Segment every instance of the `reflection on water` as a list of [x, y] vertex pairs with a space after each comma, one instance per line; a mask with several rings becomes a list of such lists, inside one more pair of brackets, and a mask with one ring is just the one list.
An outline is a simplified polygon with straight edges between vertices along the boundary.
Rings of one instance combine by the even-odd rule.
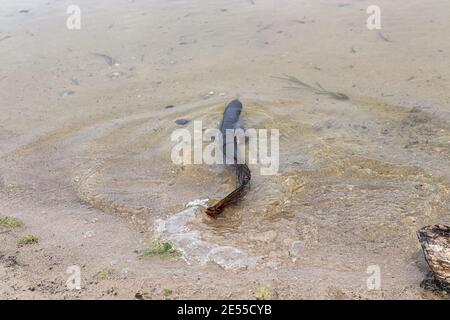
[[[417, 246], [414, 230], [431, 223], [449, 223], [450, 142], [448, 86], [448, 59], [449, 13], [446, 1], [432, 1], [425, 6], [418, 0], [400, 9], [388, 1], [380, 1], [385, 14], [383, 33], [393, 39], [388, 43], [365, 29], [365, 1], [349, 1], [345, 7], [337, 1], [235, 1], [220, 4], [213, 1], [79, 1], [83, 14], [82, 31], [68, 31], [64, 28], [65, 2], [39, 1], [18, 3], [8, 0], [0, 12], [1, 31], [0, 36], [0, 99], [1, 193], [12, 202], [27, 201], [50, 205], [61, 202], [74, 207], [87, 204], [105, 212], [121, 214], [154, 237], [168, 237], [180, 247], [189, 262], [213, 261], [225, 268], [291, 268], [294, 252], [296, 264], [338, 270], [365, 270], [367, 264], [375, 262], [391, 268], [410, 262]], [[205, 127], [217, 127], [226, 103], [237, 96], [243, 101], [246, 127], [280, 129], [280, 174], [275, 176], [259, 176], [258, 166], [254, 166], [250, 191], [242, 202], [226, 210], [219, 220], [211, 220], [204, 215], [201, 206], [184, 207], [194, 199], [219, 199], [234, 187], [233, 171], [217, 166], [175, 166], [170, 160], [170, 133], [177, 128], [176, 119], [202, 120]], [[348, 95], [350, 100], [338, 100], [303, 90], [284, 89], [285, 83], [273, 77], [289, 73], [309, 83], [320, 82], [325, 88]], [[421, 23], [422, 29], [410, 28], [415, 23]], [[22, 8], [30, 8], [28, 13], [17, 13]]]

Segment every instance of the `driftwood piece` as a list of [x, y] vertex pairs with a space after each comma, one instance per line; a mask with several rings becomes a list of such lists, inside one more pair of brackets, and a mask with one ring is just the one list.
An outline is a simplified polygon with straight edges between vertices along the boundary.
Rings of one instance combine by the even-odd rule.
[[427, 226], [417, 231], [417, 234], [424, 253], [425, 259], [433, 273], [435, 280], [441, 285], [443, 289], [448, 290], [450, 289], [450, 227], [443, 225], [434, 225], [430, 226]]

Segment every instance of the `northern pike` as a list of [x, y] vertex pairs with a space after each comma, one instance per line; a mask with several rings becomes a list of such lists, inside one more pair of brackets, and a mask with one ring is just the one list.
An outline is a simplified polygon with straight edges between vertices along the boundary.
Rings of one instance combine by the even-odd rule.
[[[239, 164], [237, 160], [237, 141], [235, 137], [233, 143], [234, 156], [234, 165], [237, 177], [237, 188], [234, 190], [224, 198], [219, 201], [214, 205], [207, 208], [206, 213], [211, 217], [216, 218], [224, 209], [228, 205], [235, 202], [241, 198], [245, 192], [246, 187], [251, 179], [251, 172], [246, 164]], [[230, 102], [224, 111], [222, 120], [220, 126], [220, 130], [223, 137], [223, 149], [224, 159], [227, 156], [226, 151], [226, 129], [235, 129], [239, 127], [239, 119], [243, 107], [241, 102], [237, 99]]]

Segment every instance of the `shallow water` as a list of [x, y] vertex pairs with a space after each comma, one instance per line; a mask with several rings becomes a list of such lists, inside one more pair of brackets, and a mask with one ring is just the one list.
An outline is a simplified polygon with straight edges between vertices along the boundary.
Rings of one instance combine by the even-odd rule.
[[[189, 263], [214, 262], [227, 269], [252, 268], [280, 269], [296, 266], [323, 268], [338, 271], [363, 271], [373, 263], [392, 271], [416, 263], [417, 243], [415, 231], [426, 224], [450, 223], [450, 133], [449, 80], [450, 24], [447, 0], [397, 2], [381, 1], [383, 22], [382, 35], [365, 27], [367, 1], [229, 1], [221, 4], [216, 1], [78, 1], [82, 11], [82, 30], [70, 31], [65, 28], [66, 1], [6, 1], [0, 9], [0, 110], [0, 184], [3, 196], [13, 203], [27, 201], [49, 205], [64, 204], [73, 207], [88, 205], [109, 213], [121, 214], [155, 238], [162, 236], [177, 243]], [[177, 166], [170, 161], [171, 135], [178, 119], [200, 120], [209, 128], [217, 127], [226, 103], [237, 96], [243, 102], [245, 127], [281, 130], [279, 175], [261, 176], [257, 165], [250, 167], [253, 173], [250, 190], [243, 201], [227, 210], [217, 221], [206, 217], [201, 206], [184, 207], [195, 199], [219, 199], [236, 186], [232, 170], [207, 165]], [[272, 77], [287, 73], [310, 83], [318, 82], [327, 89], [347, 94], [351, 100], [340, 101], [305, 90], [286, 89], [284, 82]], [[405, 270], [400, 278], [414, 277]], [[292, 244], [302, 248], [295, 255]], [[101, 56], [110, 55], [114, 64]]]

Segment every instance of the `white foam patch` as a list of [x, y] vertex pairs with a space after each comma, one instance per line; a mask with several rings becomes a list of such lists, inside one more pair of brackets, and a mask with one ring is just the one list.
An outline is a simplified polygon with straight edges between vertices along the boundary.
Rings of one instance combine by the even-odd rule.
[[201, 207], [206, 207], [207, 199], [202, 200], [196, 200], [189, 202], [186, 209], [173, 215], [166, 219], [158, 219], [156, 222], [156, 229], [160, 237], [173, 242], [177, 249], [181, 251], [185, 259], [188, 263], [195, 262], [202, 264], [212, 262], [227, 270], [235, 270], [251, 268], [255, 267], [258, 259], [235, 247], [229, 246], [223, 246], [215, 244], [202, 240], [200, 233], [195, 230], [191, 230], [188, 226], [189, 222], [193, 221], [199, 212]]

